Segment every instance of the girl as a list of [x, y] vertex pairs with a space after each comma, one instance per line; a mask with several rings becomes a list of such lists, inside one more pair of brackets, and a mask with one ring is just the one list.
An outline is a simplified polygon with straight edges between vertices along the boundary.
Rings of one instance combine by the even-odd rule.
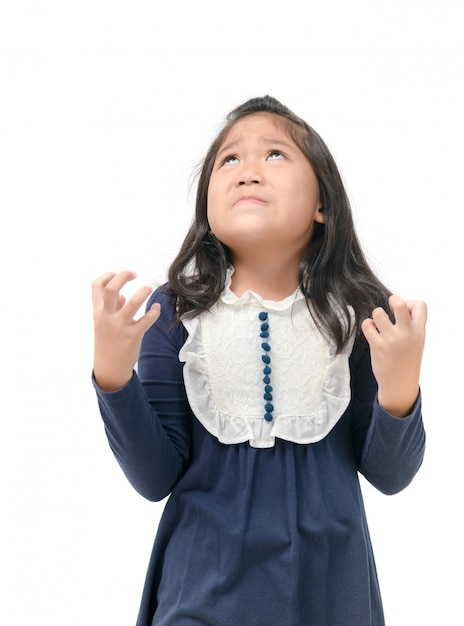
[[[95, 331], [94, 383], [109, 443], [128, 480], [142, 496], [157, 502], [170, 494], [159, 527], [148, 569], [137, 626], [303, 626], [381, 626], [385, 621], [357, 472], [384, 493], [393, 494], [407, 487], [422, 463], [425, 439], [419, 393], [419, 375], [425, 335], [426, 304], [406, 301], [390, 293], [369, 268], [354, 230], [349, 202], [333, 157], [317, 133], [284, 105], [269, 96], [249, 100], [231, 112], [205, 158], [198, 184], [195, 218], [164, 285], [150, 295], [150, 288], [141, 288], [126, 302], [120, 291], [134, 272], [106, 273], [93, 283]], [[149, 296], [145, 314], [135, 322], [134, 315]]]

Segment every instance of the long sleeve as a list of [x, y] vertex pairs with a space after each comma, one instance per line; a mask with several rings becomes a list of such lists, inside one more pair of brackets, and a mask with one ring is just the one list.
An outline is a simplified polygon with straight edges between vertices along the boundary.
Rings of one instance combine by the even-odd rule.
[[399, 492], [411, 482], [422, 463], [425, 450], [425, 433], [422, 418], [420, 393], [410, 414], [402, 418], [394, 417], [380, 407], [377, 401], [377, 385], [371, 369], [369, 349], [367, 349], [353, 372], [353, 435], [359, 470], [370, 483], [382, 492], [390, 495]]
[[190, 412], [183, 385], [182, 366], [178, 357], [179, 350], [185, 340], [185, 331], [181, 325], [173, 326], [173, 302], [160, 288], [150, 298], [147, 307], [156, 301], [161, 302], [161, 316], [145, 335], [136, 372], [124, 387], [114, 392], [103, 392], [93, 380], [109, 444], [117, 460], [130, 483], [141, 495], [150, 500], [157, 501], [167, 496], [184, 472], [189, 460], [190, 436]]
[[[355, 626], [362, 624], [384, 624], [382, 603], [358, 476], [360, 472], [384, 493], [396, 493], [412, 480], [422, 461], [425, 440], [419, 400], [410, 416], [402, 419], [389, 415], [377, 404], [377, 385], [373, 375], [368, 348], [350, 357], [351, 391], [349, 406], [329, 433], [318, 442], [301, 444], [277, 437], [273, 447], [257, 448], [246, 442], [223, 445], [193, 414], [186, 397], [180, 348], [186, 344], [188, 334], [183, 325], [174, 325], [174, 303], [161, 288], [150, 299], [147, 306], [158, 300], [161, 304], [161, 317], [145, 335], [136, 373], [124, 388], [112, 393], [97, 392], [110, 446], [131, 484], [146, 498], [157, 501], [170, 494], [161, 519], [148, 569], [137, 625], [178, 624], [194, 614], [200, 623], [231, 625], [253, 623], [295, 626], [304, 623]], [[197, 386], [197, 393], [210, 392], [206, 387]]]

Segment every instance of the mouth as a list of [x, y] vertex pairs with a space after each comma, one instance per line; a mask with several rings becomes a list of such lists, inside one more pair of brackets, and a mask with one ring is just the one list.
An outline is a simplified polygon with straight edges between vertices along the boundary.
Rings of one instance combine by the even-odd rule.
[[243, 196], [240, 198], [235, 202], [235, 206], [236, 206], [247, 203], [250, 204], [266, 204], [266, 201], [259, 197], [251, 195], [246, 195], [248, 196]]

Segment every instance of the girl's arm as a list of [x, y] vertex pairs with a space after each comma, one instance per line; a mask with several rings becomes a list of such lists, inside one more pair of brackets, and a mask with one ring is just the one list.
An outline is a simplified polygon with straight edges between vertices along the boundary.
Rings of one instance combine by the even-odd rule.
[[[105, 390], [101, 388], [98, 377], [94, 375], [94, 384], [110, 447], [129, 481], [138, 492], [149, 500], [157, 501], [167, 496], [183, 473], [188, 462], [190, 441], [189, 420], [189, 410], [183, 385], [182, 366], [178, 358], [178, 352], [185, 339], [185, 331], [181, 325], [172, 328], [173, 312], [173, 302], [159, 289], [150, 298], [146, 308], [147, 312], [160, 310], [159, 305], [153, 306], [155, 302], [161, 303], [161, 313], [157, 321], [146, 330], [141, 340], [141, 348], [138, 361], [138, 374], [132, 370], [128, 381], [117, 389]], [[116, 345], [112, 351], [117, 352]]]
[[372, 485], [386, 494], [393, 494], [402, 490], [411, 482], [422, 463], [425, 449], [425, 435], [421, 411], [421, 397], [419, 392], [410, 413], [400, 418], [393, 415], [379, 405], [377, 383], [372, 370], [370, 349], [366, 347], [365, 352], [352, 372], [352, 410], [353, 438], [358, 466], [359, 470]]

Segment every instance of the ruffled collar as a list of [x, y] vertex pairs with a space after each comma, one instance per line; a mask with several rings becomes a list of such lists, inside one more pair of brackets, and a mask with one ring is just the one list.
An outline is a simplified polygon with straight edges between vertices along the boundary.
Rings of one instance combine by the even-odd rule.
[[299, 287], [294, 292], [294, 293], [279, 301], [269, 300], [265, 299], [257, 293], [251, 290], [246, 290], [239, 298], [231, 289], [232, 277], [235, 271], [234, 267], [230, 266], [227, 271], [224, 289], [221, 295], [220, 299], [224, 304], [231, 305], [250, 305], [259, 306], [270, 311], [284, 311], [290, 308], [298, 301], [305, 298]]
[[179, 358], [184, 364], [183, 373], [187, 396], [193, 413], [206, 430], [224, 444], [236, 444], [248, 441], [252, 447], [263, 448], [274, 446], [277, 438], [300, 444], [316, 443], [329, 434], [348, 406], [351, 397], [349, 359], [354, 337], [339, 354], [335, 344], [325, 339], [312, 318], [300, 289], [279, 302], [267, 300], [250, 290], [238, 298], [230, 289], [234, 268], [229, 268], [223, 294], [210, 309], [191, 319], [182, 320], [189, 336], [179, 353]]

